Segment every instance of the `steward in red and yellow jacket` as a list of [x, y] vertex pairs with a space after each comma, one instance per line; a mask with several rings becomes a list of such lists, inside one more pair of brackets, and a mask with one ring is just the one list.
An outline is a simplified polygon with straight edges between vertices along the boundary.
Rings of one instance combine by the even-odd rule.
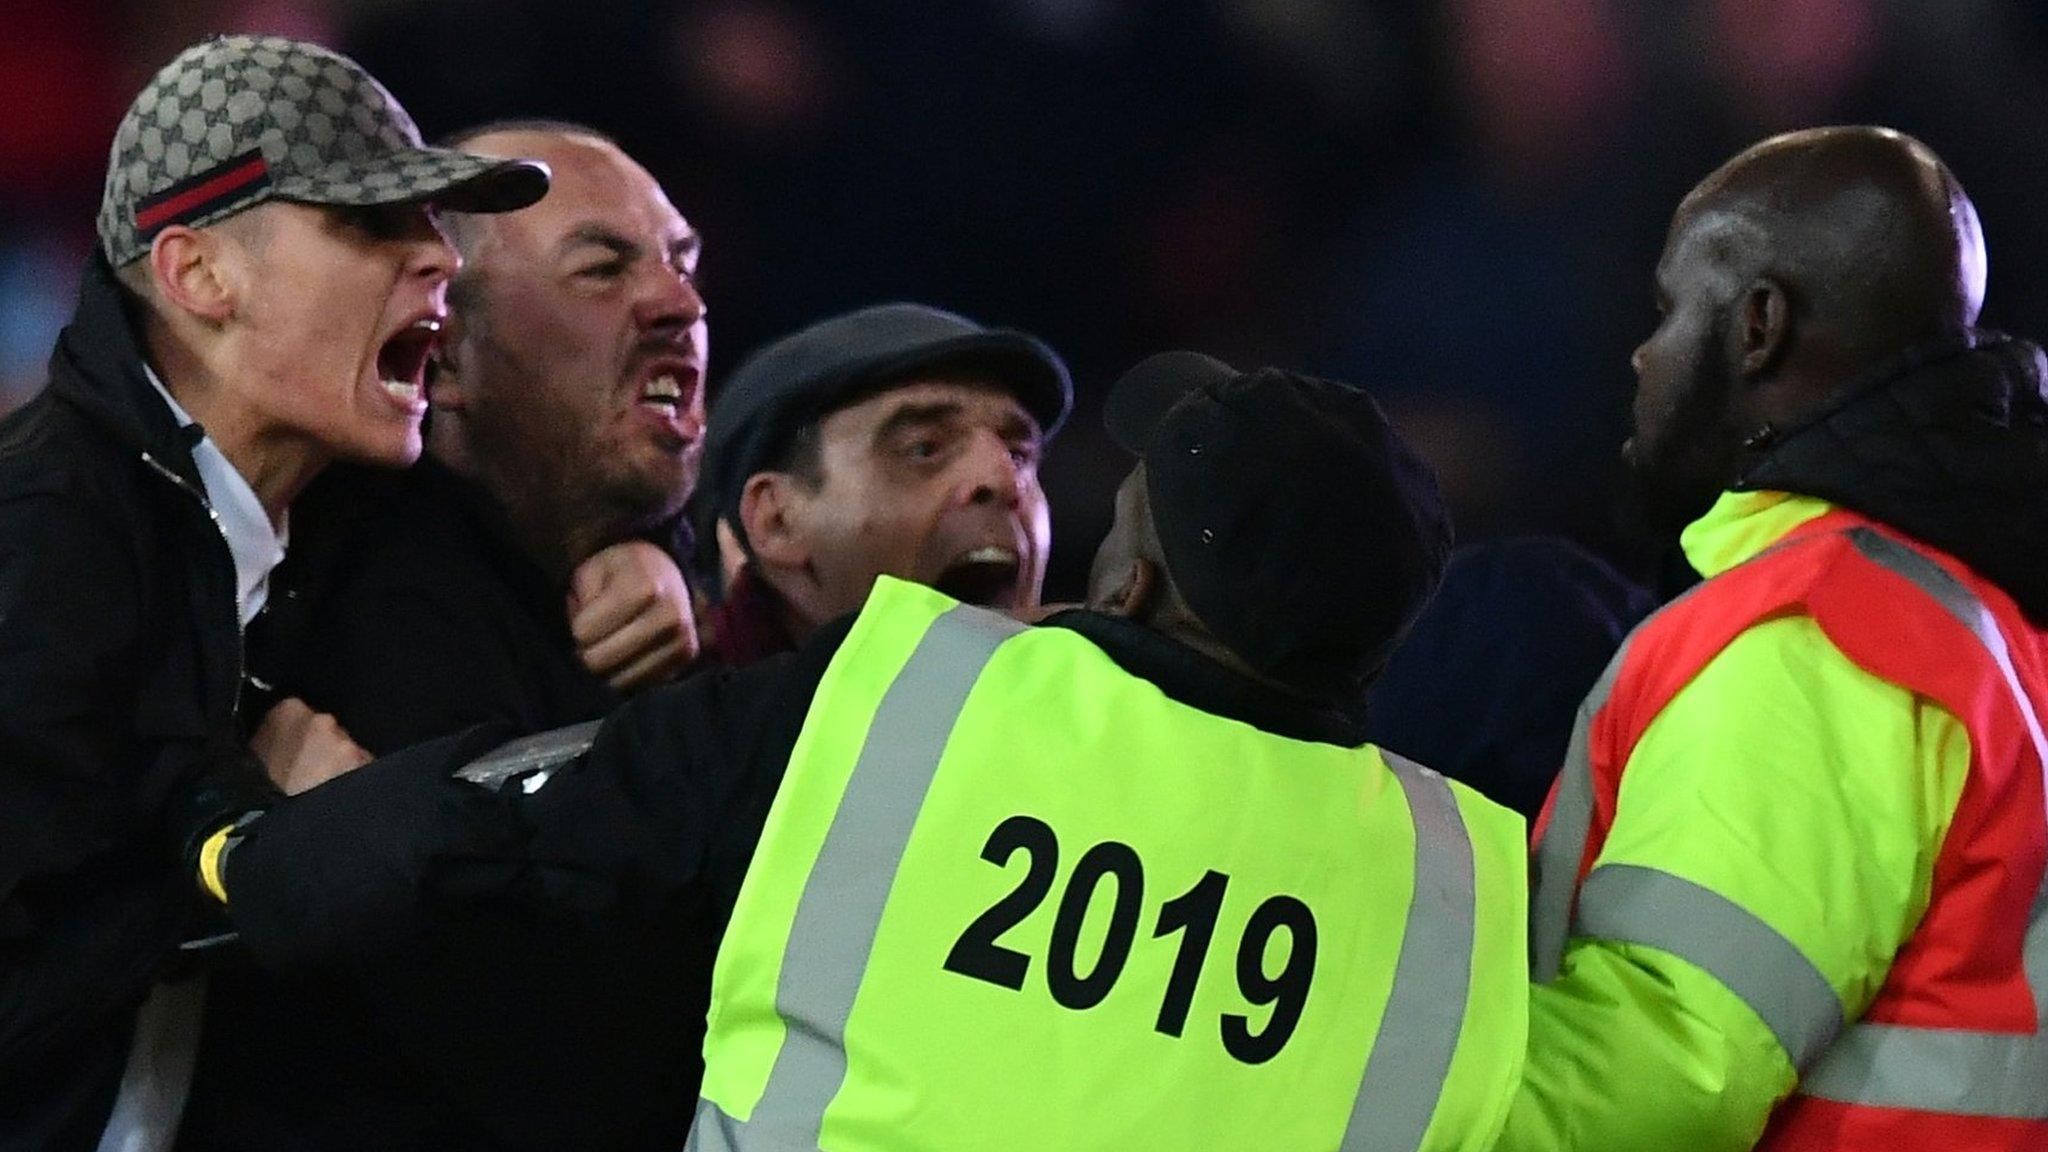
[[[1738, 481], [1682, 537], [1687, 556], [1708, 580], [1636, 629], [1584, 705], [1564, 770], [1538, 829], [1532, 907], [1531, 1053], [1502, 1149], [2048, 1150], [2048, 811], [2042, 719], [2048, 708], [2048, 426], [2042, 351], [2026, 342], [1974, 331], [1916, 348], [1870, 372], [1745, 462]], [[1683, 208], [1659, 280], [1684, 280], [1689, 219]], [[1663, 329], [1637, 356], [1647, 392], [1662, 352]]]

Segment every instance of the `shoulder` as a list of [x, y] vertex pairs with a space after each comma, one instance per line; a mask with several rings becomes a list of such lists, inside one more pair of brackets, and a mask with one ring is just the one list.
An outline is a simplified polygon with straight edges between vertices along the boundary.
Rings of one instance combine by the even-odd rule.
[[81, 506], [134, 503], [144, 465], [139, 453], [128, 449], [82, 412], [47, 390], [0, 421], [0, 501], [42, 507], [65, 504]]

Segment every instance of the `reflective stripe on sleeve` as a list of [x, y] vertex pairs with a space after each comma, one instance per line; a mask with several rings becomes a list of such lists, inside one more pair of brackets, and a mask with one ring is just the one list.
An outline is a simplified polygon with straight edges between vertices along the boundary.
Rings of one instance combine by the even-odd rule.
[[1451, 787], [1439, 774], [1394, 754], [1382, 752], [1407, 798], [1415, 832], [1414, 893], [1406, 918], [1392, 986], [1377, 1037], [1362, 1076], [1340, 1152], [1408, 1152], [1420, 1148], [1449, 1073], [1466, 1011], [1470, 986], [1477, 910], [1474, 849]]
[[1591, 871], [1580, 895], [1574, 935], [1593, 939], [1638, 944], [1668, 952], [1708, 973], [1742, 1000], [1772, 1032], [1796, 1068], [1809, 1067], [1826, 1049], [1845, 1024], [1842, 1004], [1827, 979], [1791, 941], [1735, 902], [1699, 884], [1667, 872], [1635, 865], [1605, 864]]
[[593, 720], [514, 740], [456, 770], [455, 776], [497, 792], [509, 781], [523, 774], [549, 773], [586, 752], [594, 742], [603, 720]]
[[1964, 1115], [2048, 1120], [2048, 1045], [2039, 1034], [2016, 1034], [1864, 1023], [1849, 1029], [1797, 1086], [1800, 1094], [1844, 1103]]
[[1573, 902], [1578, 885], [1578, 873], [1591, 825], [1594, 803], [1590, 744], [1592, 721], [1611, 695], [1630, 646], [1626, 639], [1578, 710], [1551, 815], [1543, 836], [1532, 853], [1529, 946], [1532, 979], [1545, 984], [1557, 976], [1571, 927]]

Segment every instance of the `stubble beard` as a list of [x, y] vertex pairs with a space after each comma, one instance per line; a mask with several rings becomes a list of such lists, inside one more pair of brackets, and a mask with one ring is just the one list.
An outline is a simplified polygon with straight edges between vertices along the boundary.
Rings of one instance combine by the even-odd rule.
[[1726, 316], [1715, 319], [1694, 371], [1658, 438], [1646, 442], [1639, 429], [1626, 459], [1629, 482], [1625, 497], [1627, 516], [1639, 528], [1659, 537], [1673, 536], [1708, 511], [1722, 491], [1736, 481], [1736, 462], [1740, 439], [1727, 418], [1734, 382], [1724, 340], [1728, 322]]

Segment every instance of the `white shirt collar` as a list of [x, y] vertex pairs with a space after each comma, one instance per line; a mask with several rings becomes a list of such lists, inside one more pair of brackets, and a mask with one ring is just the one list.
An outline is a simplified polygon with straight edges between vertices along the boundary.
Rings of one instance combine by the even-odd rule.
[[[253, 488], [209, 437], [202, 437], [191, 452], [217, 523], [227, 540], [236, 572], [239, 619], [246, 628], [267, 602], [268, 582], [272, 570], [283, 560], [288, 540], [288, 515], [274, 528]], [[197, 423], [176, 401], [153, 369], [145, 365], [147, 376], [182, 428]]]

